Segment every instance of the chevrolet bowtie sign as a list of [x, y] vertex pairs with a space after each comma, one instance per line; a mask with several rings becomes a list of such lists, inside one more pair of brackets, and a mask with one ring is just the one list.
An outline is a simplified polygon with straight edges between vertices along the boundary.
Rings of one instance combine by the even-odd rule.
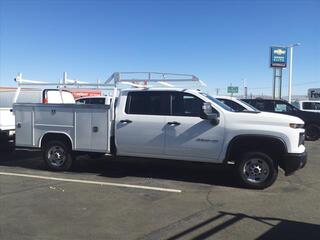
[[270, 63], [270, 67], [285, 68], [286, 68], [287, 64], [287, 48], [283, 47], [271, 47], [270, 50], [271, 48], [270, 58], [271, 56]]

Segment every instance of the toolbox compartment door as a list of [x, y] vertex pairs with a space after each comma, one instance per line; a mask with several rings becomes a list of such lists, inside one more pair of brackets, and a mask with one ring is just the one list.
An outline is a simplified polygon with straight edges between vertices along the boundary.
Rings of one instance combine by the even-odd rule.
[[109, 107], [104, 105], [96, 105], [90, 108], [85, 105], [80, 105], [84, 107], [76, 109], [75, 116], [75, 150], [81, 151], [96, 152], [109, 152]]
[[20, 106], [16, 106], [15, 109], [15, 124], [16, 128], [15, 132], [16, 136], [15, 145], [21, 147], [34, 147], [33, 131], [34, 117], [33, 107], [25, 106], [24, 107]]

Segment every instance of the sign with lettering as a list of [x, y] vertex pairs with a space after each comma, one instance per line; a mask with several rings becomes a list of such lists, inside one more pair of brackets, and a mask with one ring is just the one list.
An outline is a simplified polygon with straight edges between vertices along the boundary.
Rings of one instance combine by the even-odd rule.
[[320, 100], [320, 88], [311, 88], [313, 89], [309, 89], [308, 92], [308, 96], [309, 100]]
[[235, 86], [230, 86], [227, 88], [227, 92], [230, 93], [238, 93], [239, 89], [239, 87]]
[[270, 50], [271, 50], [270, 55], [270, 67], [285, 68], [287, 67], [287, 48], [285, 47], [271, 47]]

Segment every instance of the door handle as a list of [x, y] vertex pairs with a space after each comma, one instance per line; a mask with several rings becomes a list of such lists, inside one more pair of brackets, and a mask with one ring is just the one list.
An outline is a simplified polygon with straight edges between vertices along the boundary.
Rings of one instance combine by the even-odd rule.
[[128, 123], [126, 124], [132, 123], [132, 121], [128, 119], [124, 119], [126, 120], [120, 120], [120, 123]]
[[176, 125], [176, 126], [181, 124], [181, 123], [174, 121], [173, 122], [169, 122], [166, 124], [171, 125]]

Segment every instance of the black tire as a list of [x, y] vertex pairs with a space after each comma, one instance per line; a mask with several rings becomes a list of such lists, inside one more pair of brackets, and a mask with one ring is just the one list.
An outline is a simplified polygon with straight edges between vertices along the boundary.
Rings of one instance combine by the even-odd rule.
[[47, 168], [53, 171], [65, 171], [69, 170], [71, 166], [73, 161], [73, 157], [72, 152], [69, 146], [63, 142], [59, 141], [54, 141], [54, 140], [46, 143], [43, 148], [43, 157], [45, 164]]
[[277, 178], [278, 174], [278, 167], [275, 163], [267, 154], [260, 152], [247, 152], [242, 155], [240, 159], [237, 163], [237, 173], [240, 180], [243, 186], [249, 188], [258, 189], [262, 189], [266, 188], [270, 186], [274, 183]]
[[306, 126], [305, 131], [306, 140], [313, 141], [315, 141], [319, 139], [320, 135], [320, 128], [318, 126], [314, 124], [311, 124]]

